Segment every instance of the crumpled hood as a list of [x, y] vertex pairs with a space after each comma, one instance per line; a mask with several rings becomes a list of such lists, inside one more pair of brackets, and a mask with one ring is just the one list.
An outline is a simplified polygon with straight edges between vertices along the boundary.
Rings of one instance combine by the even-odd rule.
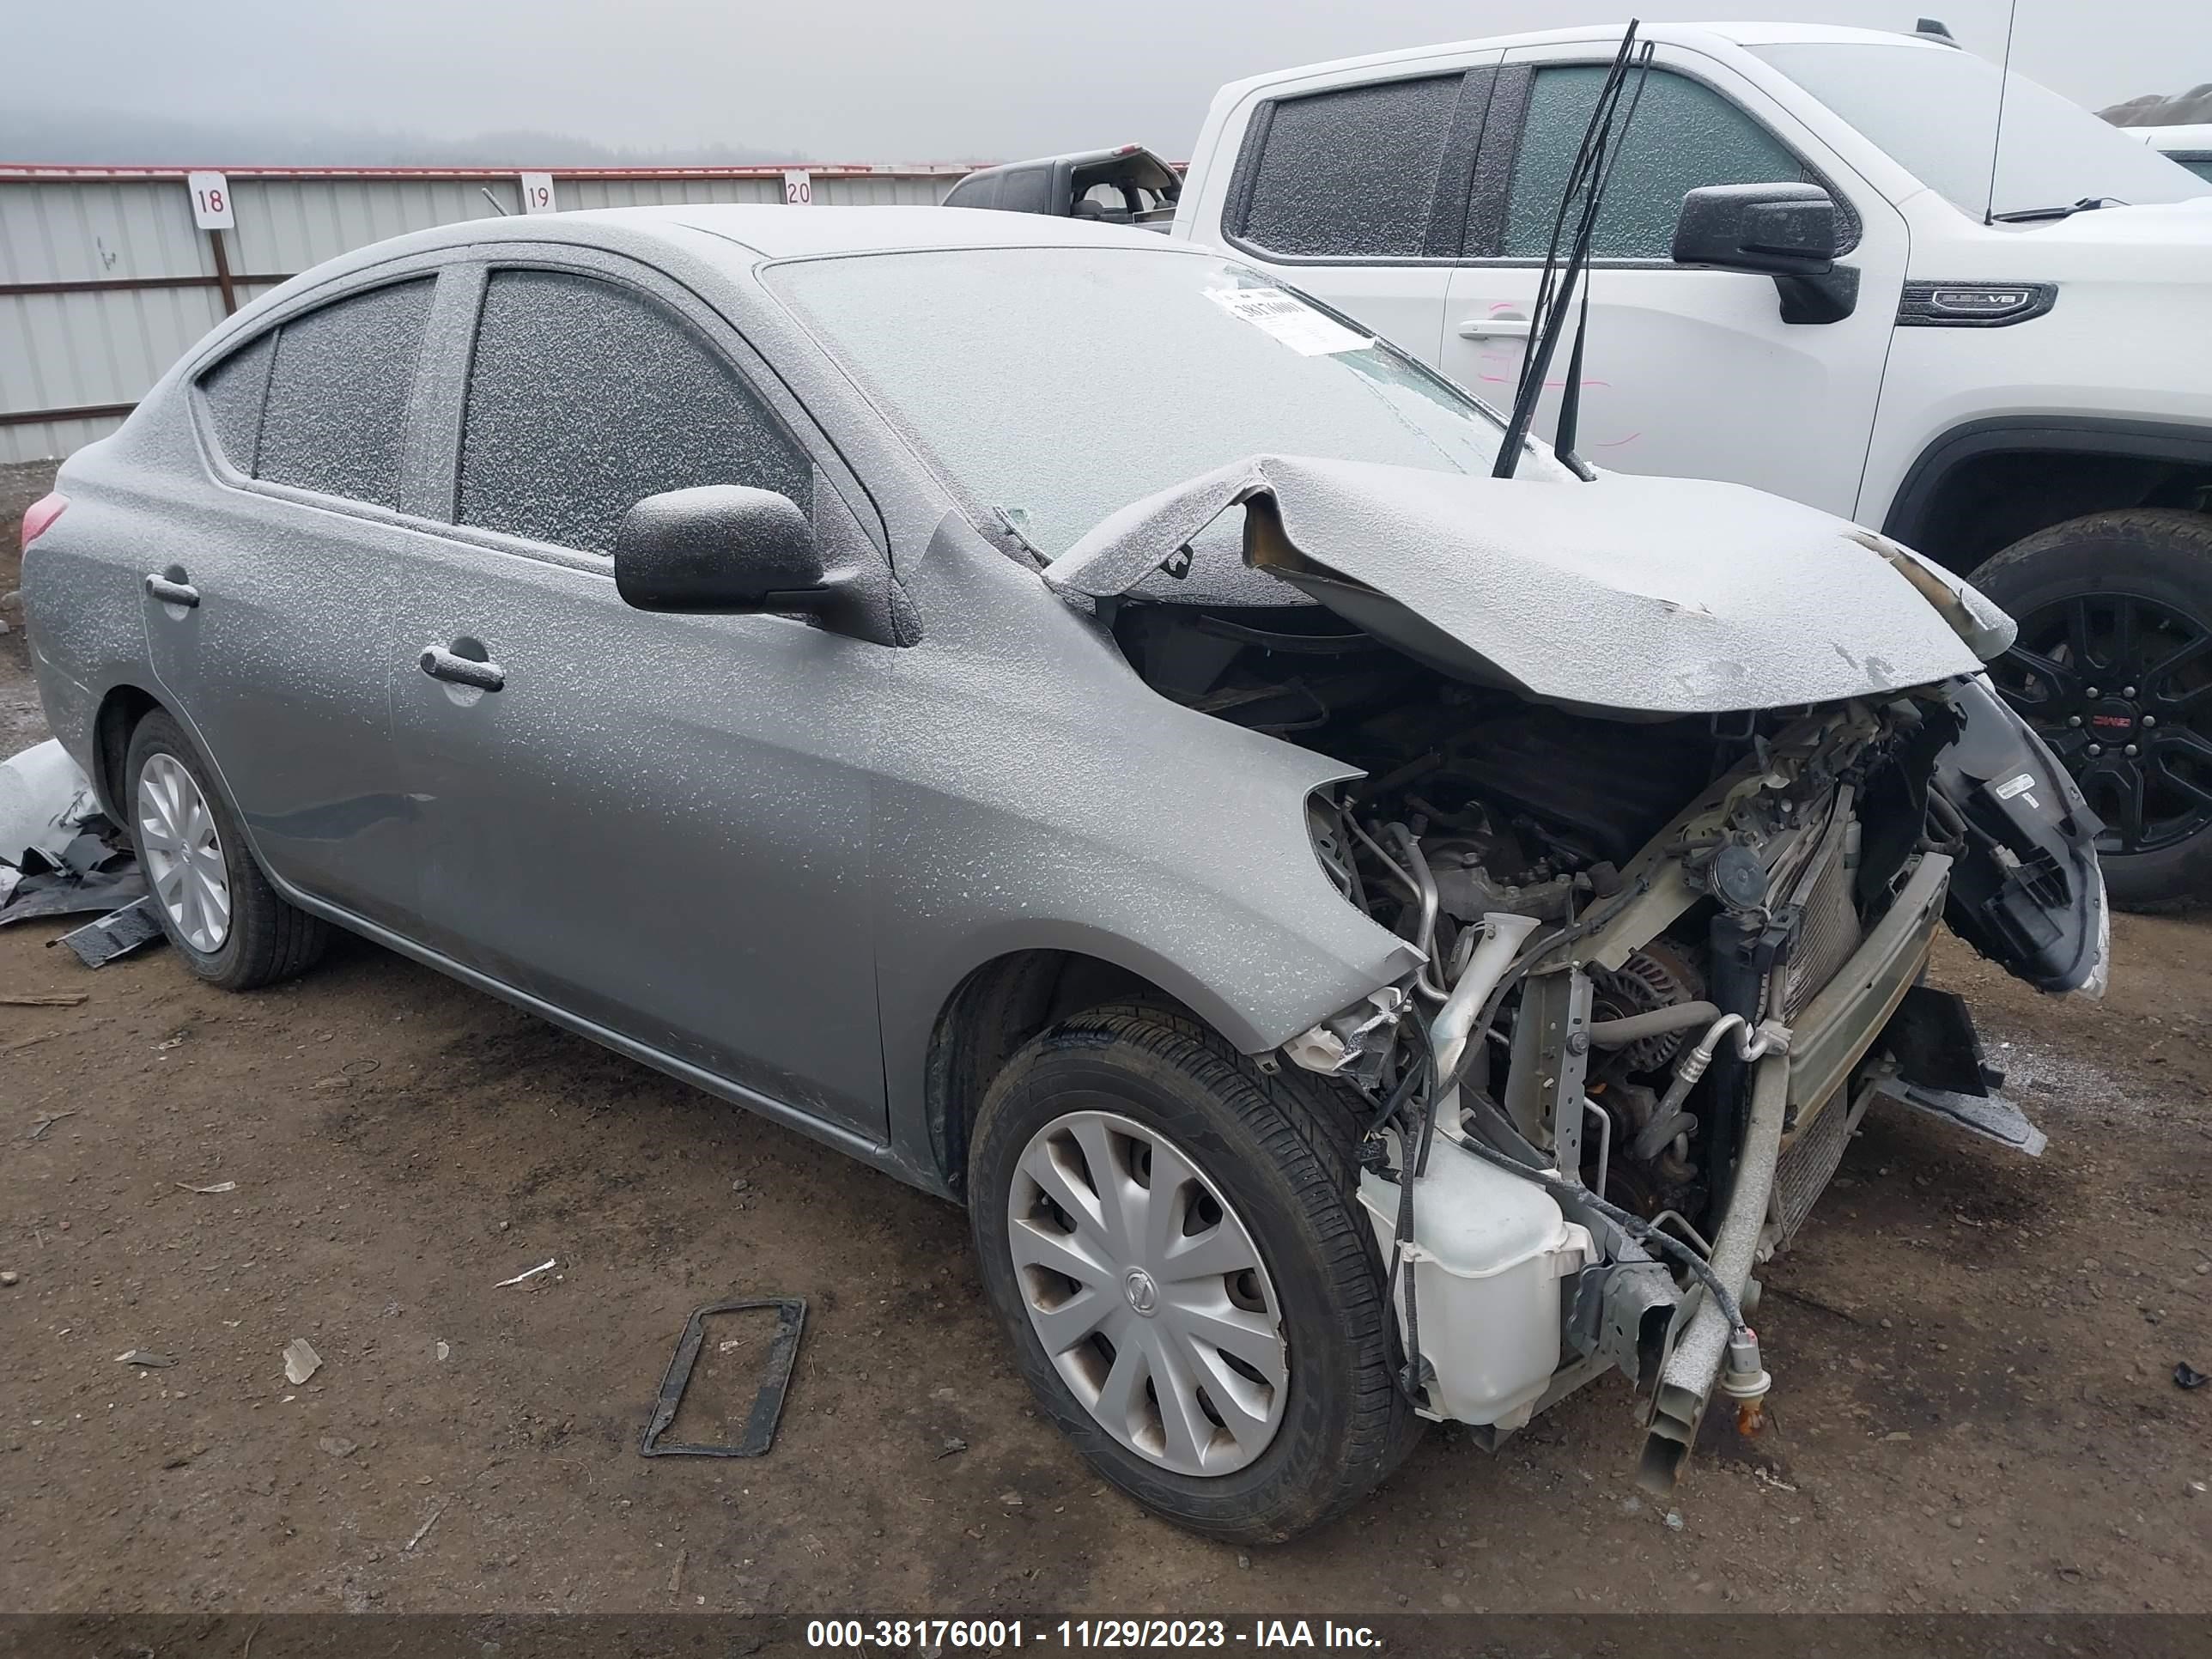
[[1140, 500], [1109, 516], [1044, 570], [1044, 580], [1064, 592], [1112, 597], [1145, 582], [1147, 598], [1173, 598], [1157, 575], [1231, 505], [1247, 506], [1243, 561], [1326, 604], [1368, 631], [1441, 668], [1559, 702], [1677, 714], [1820, 702], [1898, 690], [1971, 672], [2011, 641], [2010, 619], [1972, 588], [1898, 546], [1839, 519], [1746, 487], [1713, 482], [1603, 474], [1593, 483], [1532, 477], [1504, 480], [1373, 464], [1256, 454]]

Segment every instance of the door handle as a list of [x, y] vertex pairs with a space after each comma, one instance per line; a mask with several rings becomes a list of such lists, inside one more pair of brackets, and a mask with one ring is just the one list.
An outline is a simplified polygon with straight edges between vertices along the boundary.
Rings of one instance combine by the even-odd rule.
[[1487, 339], [1526, 339], [1529, 337], [1530, 324], [1528, 319], [1512, 314], [1501, 314], [1494, 316], [1466, 319], [1458, 324], [1456, 331], [1460, 337], [1471, 340]]
[[434, 644], [424, 647], [417, 660], [422, 672], [433, 678], [489, 692], [501, 690], [505, 683], [504, 670], [495, 662], [469, 659]]
[[181, 579], [183, 573], [179, 569], [175, 577], [161, 573], [149, 574], [144, 580], [145, 592], [164, 604], [191, 608], [199, 605], [200, 597], [196, 588]]

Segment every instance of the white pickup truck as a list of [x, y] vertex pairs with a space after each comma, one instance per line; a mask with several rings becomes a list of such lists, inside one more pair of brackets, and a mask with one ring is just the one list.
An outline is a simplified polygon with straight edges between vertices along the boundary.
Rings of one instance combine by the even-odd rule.
[[[2042, 88], [1932, 36], [1782, 23], [1644, 27], [1656, 50], [1608, 187], [1594, 245], [1578, 451], [1600, 467], [1740, 481], [1858, 520], [1964, 573], [2020, 619], [2019, 646], [1993, 668], [2002, 688], [2072, 769], [2108, 830], [2099, 845], [2114, 900], [2137, 908], [2212, 896], [2212, 183]], [[1228, 248], [1503, 404], [1512, 399], [1555, 210], [1621, 28], [1595, 26], [1391, 52], [1263, 75], [1222, 88], [1202, 128], [1168, 234]], [[1816, 185], [1835, 204], [1835, 268], [1829, 276], [1774, 277], [1751, 248], [1735, 270], [1706, 215], [1694, 266], [1675, 261], [1677, 221], [1690, 191], [1756, 184]]]

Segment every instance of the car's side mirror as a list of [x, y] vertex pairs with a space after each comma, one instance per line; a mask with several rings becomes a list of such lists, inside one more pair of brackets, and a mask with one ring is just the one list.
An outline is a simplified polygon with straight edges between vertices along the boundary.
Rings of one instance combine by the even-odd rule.
[[1674, 234], [1671, 257], [1676, 264], [1781, 276], [1816, 276], [1829, 274], [1841, 250], [1835, 204], [1826, 191], [1816, 185], [1796, 184], [1757, 184], [1702, 187], [1685, 196]]
[[788, 496], [763, 489], [725, 484], [669, 491], [647, 497], [630, 508], [618, 526], [612, 554], [617, 589], [626, 604], [645, 611], [701, 613], [824, 613], [836, 609], [850, 597], [846, 578], [826, 571], [808, 518]]

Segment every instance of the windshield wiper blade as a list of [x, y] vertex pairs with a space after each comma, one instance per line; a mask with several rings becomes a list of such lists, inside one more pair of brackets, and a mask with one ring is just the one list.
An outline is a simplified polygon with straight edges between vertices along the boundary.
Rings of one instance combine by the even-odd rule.
[[2101, 197], [2086, 197], [2069, 204], [2010, 211], [1991, 215], [1991, 222], [2030, 222], [2063, 219], [2080, 212], [2094, 210], [2112, 205], [2128, 205], [2118, 198]]
[[[1577, 285], [1583, 285], [1581, 321], [1586, 329], [1589, 311], [1586, 277], [1598, 216], [1610, 174], [1623, 94], [1632, 65], [1637, 74], [1635, 94], [1627, 102], [1632, 120], [1652, 58], [1652, 47], [1639, 42], [1638, 22], [1631, 21], [1600, 90], [1566, 181], [1553, 222], [1547, 259], [1530, 313], [1529, 343], [1492, 476], [1506, 479], [1514, 476], [1565, 322], [1575, 307]], [[1562, 401], [1557, 450], [1563, 463], [1587, 482], [1596, 476], [1574, 453], [1584, 333], [1579, 328]]]

